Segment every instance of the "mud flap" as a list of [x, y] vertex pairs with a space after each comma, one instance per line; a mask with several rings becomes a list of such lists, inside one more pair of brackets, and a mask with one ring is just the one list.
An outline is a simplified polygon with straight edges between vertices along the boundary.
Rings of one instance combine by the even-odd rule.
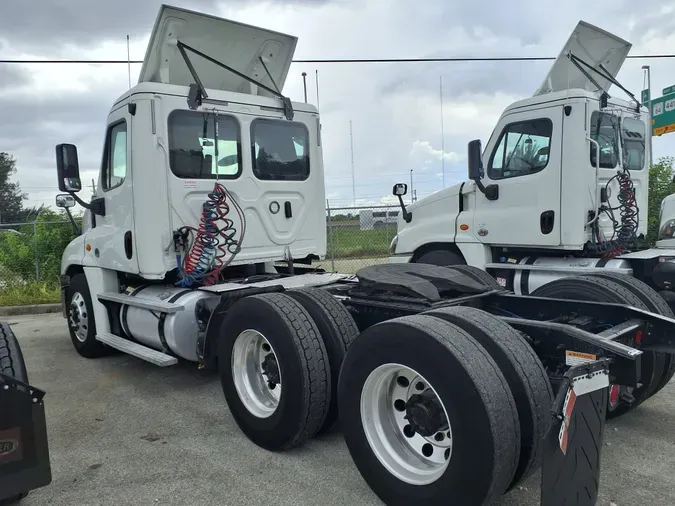
[[0, 373], [0, 500], [11, 498], [49, 484], [52, 480], [46, 428], [45, 412], [43, 400], [44, 392]]
[[553, 422], [546, 437], [542, 473], [541, 496], [541, 504], [545, 506], [595, 506], [598, 494], [600, 478], [600, 461], [609, 383], [609, 363], [605, 361], [598, 361], [576, 366], [568, 369], [553, 406]]

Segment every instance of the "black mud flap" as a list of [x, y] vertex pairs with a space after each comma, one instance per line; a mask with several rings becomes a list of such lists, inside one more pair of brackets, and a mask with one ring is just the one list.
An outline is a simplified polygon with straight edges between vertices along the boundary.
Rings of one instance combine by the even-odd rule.
[[542, 506], [595, 506], [599, 490], [600, 472], [600, 461], [609, 383], [609, 363], [605, 361], [597, 361], [569, 368], [554, 403], [553, 412], [554, 420], [546, 438], [542, 473], [541, 502]]
[[52, 479], [46, 428], [45, 410], [43, 400], [44, 392], [0, 373], [0, 500], [13, 498], [34, 489], [48, 485]]

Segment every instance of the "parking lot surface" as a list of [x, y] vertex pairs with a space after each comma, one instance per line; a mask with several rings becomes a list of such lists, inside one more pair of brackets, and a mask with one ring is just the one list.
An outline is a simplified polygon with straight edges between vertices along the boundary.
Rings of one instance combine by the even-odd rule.
[[[230, 416], [216, 375], [197, 370], [193, 364], [181, 364], [163, 369], [122, 354], [95, 360], [83, 359], [73, 350], [64, 320], [57, 314], [35, 316], [5, 317], [20, 340], [32, 384], [47, 391], [45, 398], [53, 480], [51, 485], [32, 492], [21, 505], [197, 505], [377, 505], [381, 503], [358, 474], [339, 432], [315, 439], [292, 451], [274, 454], [258, 448], [245, 437]], [[602, 458], [601, 495], [597, 505], [669, 506], [675, 504], [675, 381], [634, 412], [607, 423]], [[503, 498], [498, 506], [539, 506], [539, 474]]]

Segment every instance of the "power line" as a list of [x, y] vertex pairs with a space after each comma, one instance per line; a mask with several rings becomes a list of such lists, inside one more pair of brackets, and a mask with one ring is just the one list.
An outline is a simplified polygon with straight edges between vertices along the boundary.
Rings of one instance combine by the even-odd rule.
[[[314, 64], [331, 64], [342, 63], [346, 64], [359, 63], [417, 63], [440, 62], [502, 62], [525, 61], [544, 61], [555, 60], [557, 57], [510, 57], [466, 57], [422, 58], [384, 58], [362, 59], [302, 59], [292, 60], [293, 63]], [[129, 64], [127, 63], [140, 64], [144, 62], [140, 60], [54, 60], [0, 59], [0, 64]], [[643, 55], [630, 55], [626, 57], [629, 59], [670, 59], [675, 58], [675, 54], [657, 54], [651, 55], [645, 54]]]

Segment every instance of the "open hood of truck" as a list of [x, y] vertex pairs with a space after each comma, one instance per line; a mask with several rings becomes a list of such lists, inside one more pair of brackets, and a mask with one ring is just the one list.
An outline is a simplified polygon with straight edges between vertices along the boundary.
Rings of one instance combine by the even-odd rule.
[[[282, 91], [297, 43], [297, 38], [257, 27], [184, 9], [162, 5], [155, 23], [149, 42], [138, 82], [154, 82], [187, 86], [195, 82], [176, 44], [179, 41], [211, 57], [241, 73], [271, 88], [275, 88], [260, 60], [261, 56], [275, 83]], [[205, 88], [270, 96], [269, 92], [257, 87], [241, 77], [193, 53], [188, 51], [189, 58]]]
[[598, 87], [592, 82], [594, 81], [601, 86], [604, 91], [608, 91], [611, 83], [592, 70], [585, 68], [587, 76], [567, 57], [570, 52], [587, 63], [595, 69], [604, 70], [615, 79], [631, 48], [632, 44], [612, 34], [585, 22], [580, 21], [552, 66], [540, 88], [535, 92], [534, 97], [541, 94], [572, 89], [582, 89], [590, 91], [598, 91]]

